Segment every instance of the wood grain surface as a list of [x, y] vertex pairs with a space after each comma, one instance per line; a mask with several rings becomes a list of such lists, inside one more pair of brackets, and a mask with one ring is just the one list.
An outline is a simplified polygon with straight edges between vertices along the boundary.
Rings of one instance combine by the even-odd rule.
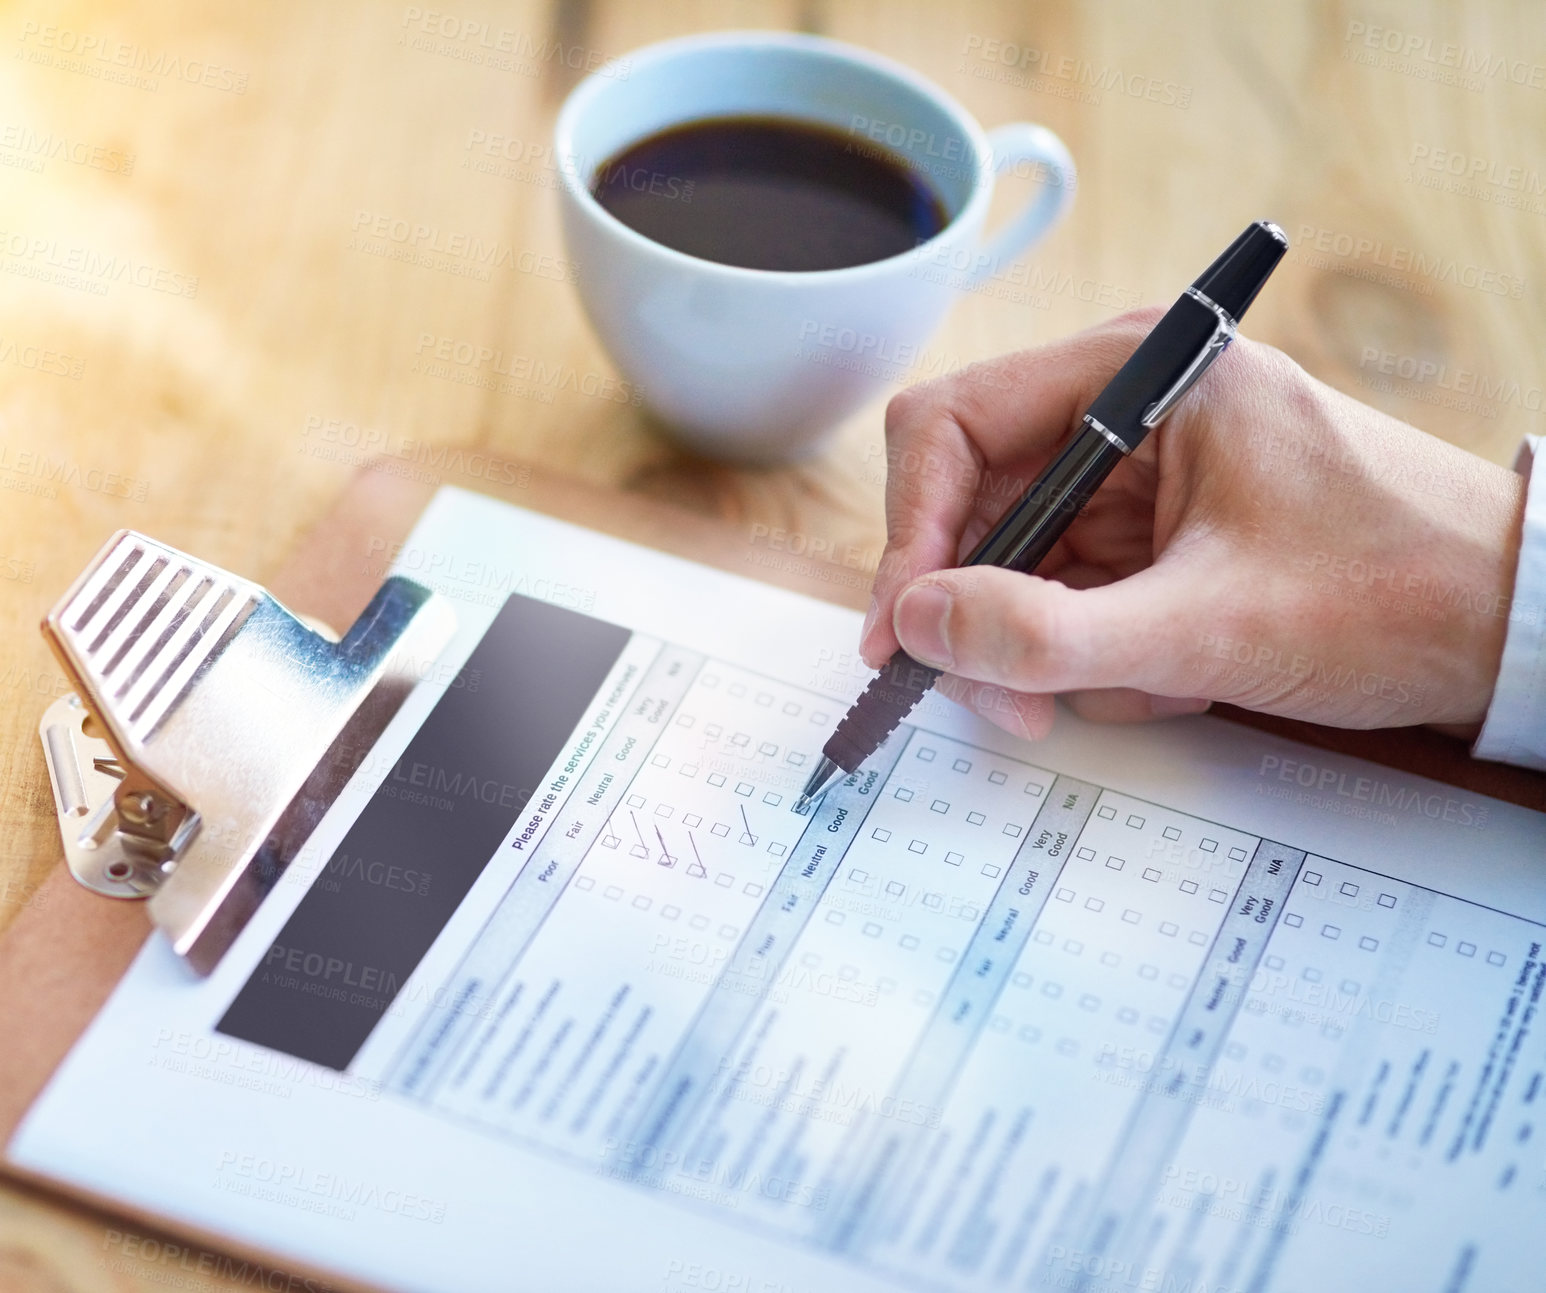
[[[625, 399], [564, 275], [549, 138], [558, 104], [587, 69], [658, 38], [721, 27], [779, 27], [819, 32], [883, 51], [936, 80], [988, 126], [1028, 118], [1056, 129], [1081, 167], [1073, 215], [1033, 256], [1033, 274], [1001, 277], [960, 301], [909, 377], [917, 380], [1089, 326], [1135, 303], [1164, 302], [1248, 219], [1271, 215], [1287, 228], [1295, 250], [1251, 315], [1248, 332], [1282, 347], [1320, 378], [1495, 461], [1509, 461], [1523, 432], [1540, 431], [1546, 327], [1546, 8], [1529, 1], [1316, 3], [838, 0], [380, 4], [338, 0], [214, 6], [183, 0], [111, 4], [54, 1], [0, 6], [0, 777], [0, 929], [40, 896], [60, 850], [35, 723], [62, 683], [36, 622], [114, 528], [130, 525], [258, 580], [270, 579], [368, 455], [385, 451], [417, 479], [475, 486], [532, 464], [576, 480], [660, 497], [731, 523], [746, 572], [805, 572], [809, 550], [833, 553], [853, 578], [834, 593], [860, 598], [883, 541], [882, 396], [849, 419], [821, 460], [785, 471], [739, 471], [684, 456]], [[0, 1291], [253, 1287], [252, 1271], [32, 1191], [0, 1186]], [[515, 265], [485, 271], [449, 255], [413, 264], [371, 228], [403, 220], [513, 250]], [[473, 366], [425, 364], [441, 339], [501, 350], [524, 376], [488, 386]], [[999, 213], [1026, 195], [1013, 177], [1000, 186]]]

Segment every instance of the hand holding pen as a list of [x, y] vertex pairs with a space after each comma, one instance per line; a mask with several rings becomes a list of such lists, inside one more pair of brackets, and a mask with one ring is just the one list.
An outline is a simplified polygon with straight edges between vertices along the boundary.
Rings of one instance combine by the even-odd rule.
[[[1034, 479], [1072, 434], [1077, 441], [1104, 387], [1155, 326], [1158, 311], [1142, 311], [1039, 350], [1008, 356], [898, 395], [887, 412], [891, 461], [924, 467], [891, 473], [887, 488], [888, 541], [861, 647], [869, 664], [883, 664], [899, 646], [942, 674], [938, 687], [1018, 736], [1036, 738], [1049, 730], [1055, 693], [1087, 719], [1129, 721], [1199, 711], [1217, 700], [1335, 725], [1476, 724], [1487, 709], [1505, 632], [1524, 493], [1517, 476], [1326, 388], [1273, 348], [1241, 338], [1230, 348], [1229, 360], [1175, 405], [1172, 416], [1115, 468], [1031, 576], [991, 566], [959, 567], [1017, 499], [1002, 482]], [[1502, 613], [1421, 614], [1421, 606], [1461, 584]]]

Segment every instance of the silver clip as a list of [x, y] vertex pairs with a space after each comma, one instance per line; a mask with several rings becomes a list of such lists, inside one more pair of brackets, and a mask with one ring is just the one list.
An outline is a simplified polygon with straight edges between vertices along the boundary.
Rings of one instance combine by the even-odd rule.
[[451, 638], [455, 619], [445, 599], [402, 577], [389, 577], [347, 634], [336, 640], [293, 615], [261, 587], [134, 532], [121, 530], [103, 549], [43, 622], [43, 633], [77, 691], [50, 704], [39, 730], [54, 791], [67, 864], [78, 881], [107, 897], [148, 897], [150, 917], [201, 974], [213, 968], [431, 661]]
[[1223, 352], [1236, 335], [1238, 324], [1223, 308], [1195, 288], [1189, 286], [1184, 293], [1209, 309], [1216, 316], [1217, 322], [1213, 334], [1170, 389], [1160, 399], [1148, 406], [1141, 420], [1143, 427], [1152, 428], [1165, 418], [1191, 387]]

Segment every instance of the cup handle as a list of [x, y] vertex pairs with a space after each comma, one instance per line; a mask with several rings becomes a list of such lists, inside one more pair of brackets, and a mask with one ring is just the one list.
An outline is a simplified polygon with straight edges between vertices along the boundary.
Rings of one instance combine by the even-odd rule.
[[1038, 164], [1039, 190], [1029, 203], [984, 243], [964, 286], [975, 286], [1003, 263], [1012, 260], [1057, 225], [1072, 201], [1078, 173], [1068, 149], [1054, 132], [1043, 126], [1026, 123], [1008, 123], [987, 132], [991, 151], [990, 165], [996, 175], [1025, 161]]

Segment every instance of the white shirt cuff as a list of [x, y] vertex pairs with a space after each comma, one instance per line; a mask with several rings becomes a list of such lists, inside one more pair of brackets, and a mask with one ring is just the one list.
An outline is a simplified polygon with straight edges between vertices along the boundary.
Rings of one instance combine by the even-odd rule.
[[1531, 471], [1534, 455], [1544, 452], [1542, 436], [1526, 435], [1515, 464], [1518, 471], [1529, 476], [1522, 538], [1503, 655], [1494, 694], [1481, 732], [1471, 750], [1474, 757], [1546, 770], [1546, 462], [1539, 470]]

